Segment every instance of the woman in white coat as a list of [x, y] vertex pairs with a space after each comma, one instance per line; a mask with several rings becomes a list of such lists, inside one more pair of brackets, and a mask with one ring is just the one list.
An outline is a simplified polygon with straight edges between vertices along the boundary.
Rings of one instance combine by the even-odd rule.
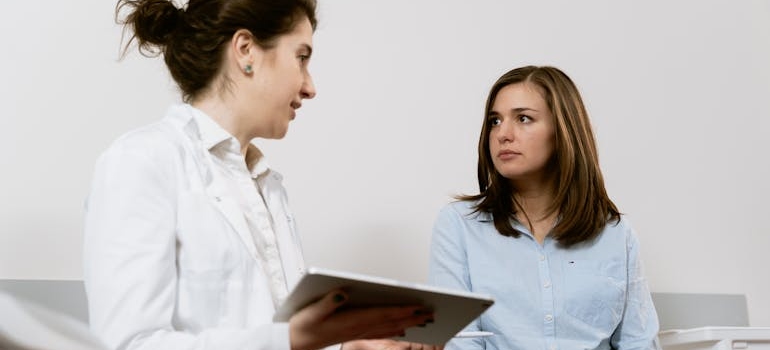
[[119, 137], [98, 159], [86, 211], [84, 261], [91, 328], [111, 349], [315, 349], [344, 342], [342, 349], [411, 349], [422, 345], [391, 341], [352, 341], [399, 336], [406, 328], [432, 321], [433, 313], [418, 306], [359, 309], [354, 311], [336, 311], [347, 300], [344, 291], [334, 291], [292, 317], [288, 323], [272, 323], [273, 312], [303, 271], [302, 253], [280, 174], [271, 169], [262, 153], [250, 142], [255, 138], [282, 138], [302, 101], [314, 97], [316, 92], [308, 70], [315, 20], [315, 0], [191, 0], [181, 9], [166, 0], [119, 0], [117, 10], [144, 54], [161, 53], [171, 74], [181, 89], [185, 103], [171, 107], [162, 120]]

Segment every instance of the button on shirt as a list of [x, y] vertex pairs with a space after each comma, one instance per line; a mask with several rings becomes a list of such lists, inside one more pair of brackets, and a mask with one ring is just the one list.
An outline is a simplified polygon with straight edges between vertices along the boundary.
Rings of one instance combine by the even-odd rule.
[[270, 172], [268, 165], [261, 152], [255, 145], [249, 144], [246, 154], [242, 156], [240, 142], [203, 113], [199, 112], [192, 114], [198, 126], [202, 141], [211, 154], [215, 167], [224, 176], [229, 178], [227, 192], [229, 196], [236, 199], [252, 234], [258, 252], [257, 256], [267, 278], [273, 301], [276, 307], [284, 300], [288, 293], [286, 279], [271, 215], [262, 195], [262, 189], [267, 176], [280, 176]]
[[466, 331], [490, 331], [494, 336], [472, 339], [453, 339], [445, 349], [503, 349], [507, 350], [566, 349], [659, 349], [657, 337], [658, 322], [646, 281], [642, 274], [639, 259], [637, 238], [624, 217], [618, 223], [610, 222], [596, 239], [566, 249], [547, 236], [542, 245], [537, 242], [526, 227], [515, 223], [514, 227], [523, 234], [517, 238], [503, 236], [496, 231], [490, 213], [473, 213], [473, 202], [461, 201], [447, 205], [440, 213], [434, 226], [431, 248], [429, 279], [432, 284], [491, 295], [495, 300], [495, 304], [466, 328]]

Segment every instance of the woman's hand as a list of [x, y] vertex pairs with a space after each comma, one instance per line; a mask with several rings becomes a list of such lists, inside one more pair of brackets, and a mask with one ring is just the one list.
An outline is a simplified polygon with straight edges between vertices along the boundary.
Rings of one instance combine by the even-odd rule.
[[426, 345], [415, 343], [403, 342], [387, 339], [381, 339], [377, 340], [362, 340], [343, 343], [342, 350], [443, 350], [443, 346]]
[[[403, 335], [407, 328], [433, 322], [433, 312], [421, 306], [403, 306], [359, 308], [337, 311], [347, 300], [347, 296], [342, 290], [336, 290], [329, 293], [317, 302], [309, 305], [291, 317], [289, 321], [290, 343], [292, 350], [310, 350], [358, 339], [371, 339], [388, 338]], [[402, 347], [386, 348], [382, 349], [411, 349]], [[420, 349], [419, 346], [412, 349]]]

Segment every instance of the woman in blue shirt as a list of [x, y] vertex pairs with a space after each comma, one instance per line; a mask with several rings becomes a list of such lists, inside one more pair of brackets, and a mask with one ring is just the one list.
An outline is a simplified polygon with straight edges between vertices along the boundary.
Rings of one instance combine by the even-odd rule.
[[488, 294], [496, 298], [496, 304], [464, 330], [493, 332], [493, 336], [470, 339], [454, 339], [446, 349], [566, 349], [658, 349], [658, 321], [639, 259], [638, 241], [632, 228], [607, 195], [599, 165], [595, 141], [588, 116], [577, 88], [568, 76], [557, 68], [528, 66], [511, 70], [497, 80], [490, 91], [480, 137], [478, 170], [479, 194], [462, 196], [441, 210], [434, 227], [431, 250], [429, 277], [433, 284]]

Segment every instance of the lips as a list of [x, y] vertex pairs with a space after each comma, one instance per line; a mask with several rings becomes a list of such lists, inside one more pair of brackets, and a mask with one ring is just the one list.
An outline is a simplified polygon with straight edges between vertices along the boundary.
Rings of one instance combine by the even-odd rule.
[[301, 107], [301, 103], [297, 102], [291, 102], [291, 104], [290, 105], [293, 110], [292, 111], [290, 119], [293, 120], [295, 119], [296, 115], [296, 110], [300, 108]]
[[502, 150], [498, 152], [497, 157], [502, 160], [509, 160], [521, 155], [521, 153], [510, 150]]

